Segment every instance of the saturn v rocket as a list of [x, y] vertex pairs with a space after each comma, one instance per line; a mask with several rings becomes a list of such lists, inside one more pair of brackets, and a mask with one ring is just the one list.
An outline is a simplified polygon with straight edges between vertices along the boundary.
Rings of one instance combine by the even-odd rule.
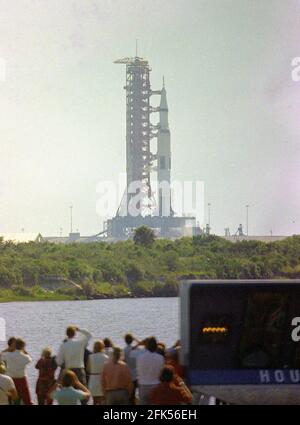
[[159, 127], [157, 135], [157, 169], [158, 191], [159, 216], [163, 216], [167, 217], [172, 215], [171, 198], [171, 190], [170, 186], [171, 182], [171, 157], [170, 134], [168, 119], [168, 111], [167, 96], [164, 81], [163, 83], [163, 87], [161, 91], [161, 99], [159, 109]]
[[[132, 58], [128, 57], [116, 60], [115, 64], [122, 64], [126, 66], [126, 82], [124, 88], [126, 92], [126, 188], [115, 217], [106, 222], [104, 232], [110, 237], [121, 239], [127, 238], [133, 234], [133, 230], [143, 225], [155, 229], [161, 237], [170, 237], [186, 235], [196, 227], [195, 217], [178, 216], [173, 212], [171, 196], [171, 154], [167, 96], [164, 82], [161, 90], [152, 90], [150, 76], [151, 70], [148, 60], [136, 56]], [[155, 170], [157, 174], [157, 190], [155, 196], [152, 186], [152, 174]], [[160, 96], [160, 105], [154, 108], [151, 104], [151, 98], [156, 95]], [[158, 124], [154, 125], [151, 121], [152, 113], [159, 113]], [[152, 139], [156, 140], [157, 149], [153, 151]], [[132, 204], [137, 206], [133, 215], [131, 208]], [[138, 194], [138, 203], [134, 204], [137, 198]], [[138, 187], [132, 191], [131, 187]]]

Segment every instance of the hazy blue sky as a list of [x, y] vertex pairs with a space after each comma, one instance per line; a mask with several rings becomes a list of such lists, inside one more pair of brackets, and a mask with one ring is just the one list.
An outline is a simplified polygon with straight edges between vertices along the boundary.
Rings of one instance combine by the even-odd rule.
[[282, 234], [299, 233], [300, 227], [300, 84], [291, 80], [291, 59], [300, 55], [300, 3], [296, 0], [0, 0], [0, 57], [6, 61], [6, 82], [0, 82], [0, 232], [41, 232], [45, 235], [57, 235], [61, 226], [66, 234], [69, 230], [69, 205], [74, 204], [74, 226], [84, 234], [92, 234], [101, 229], [101, 219], [96, 215], [97, 183], [103, 180], [117, 179], [118, 172], [125, 172], [125, 67], [113, 64], [114, 59], [135, 54], [135, 38], [139, 39], [139, 54], [150, 61], [152, 68], [152, 87], [161, 88], [161, 78], [165, 74], [170, 116], [174, 179], [205, 181], [206, 202], [212, 202], [212, 230], [222, 234], [227, 225], [234, 232], [240, 222], [245, 223], [245, 205], [250, 204], [249, 232], [253, 234]]

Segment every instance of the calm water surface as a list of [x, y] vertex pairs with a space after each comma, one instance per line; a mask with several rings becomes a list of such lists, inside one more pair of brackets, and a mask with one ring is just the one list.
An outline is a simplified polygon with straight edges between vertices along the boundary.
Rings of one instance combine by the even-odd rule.
[[[143, 338], [150, 335], [155, 335], [159, 340], [171, 345], [178, 338], [179, 332], [178, 298], [148, 298], [146, 299], [127, 299], [80, 301], [10, 303], [0, 304], [0, 317], [6, 319], [6, 330], [7, 336], [19, 336], [25, 339], [27, 343], [27, 350], [34, 360], [33, 364], [29, 367], [28, 372], [31, 388], [34, 395], [36, 376], [34, 365], [38, 359], [42, 348], [48, 346], [52, 347], [55, 353], [58, 351], [59, 346], [65, 335], [65, 328], [71, 323], [87, 329], [93, 334], [93, 339], [103, 338], [107, 336], [111, 338], [116, 345], [124, 346], [122, 336], [129, 331], [139, 338]], [[5, 346], [5, 342], [0, 342], [1, 351]]]

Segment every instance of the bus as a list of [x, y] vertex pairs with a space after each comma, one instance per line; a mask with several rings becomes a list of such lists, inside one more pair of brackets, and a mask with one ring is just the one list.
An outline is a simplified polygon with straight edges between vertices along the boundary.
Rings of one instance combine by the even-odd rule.
[[185, 366], [187, 380], [193, 391], [206, 395], [213, 396], [222, 401], [233, 404], [300, 404], [300, 280], [208, 280], [200, 281], [182, 281], [180, 290], [181, 354], [181, 362]]

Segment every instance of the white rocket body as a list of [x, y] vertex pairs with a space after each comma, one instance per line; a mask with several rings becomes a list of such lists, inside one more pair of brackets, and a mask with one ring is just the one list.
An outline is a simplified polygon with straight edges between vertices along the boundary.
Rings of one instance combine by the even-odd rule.
[[171, 180], [170, 181], [171, 169], [171, 157], [170, 134], [168, 119], [168, 107], [165, 87], [164, 86], [161, 92], [160, 113], [159, 111], [160, 119], [160, 126], [157, 138], [157, 159], [158, 161], [157, 172], [159, 199], [159, 215], [168, 217], [172, 215], [170, 186]]

